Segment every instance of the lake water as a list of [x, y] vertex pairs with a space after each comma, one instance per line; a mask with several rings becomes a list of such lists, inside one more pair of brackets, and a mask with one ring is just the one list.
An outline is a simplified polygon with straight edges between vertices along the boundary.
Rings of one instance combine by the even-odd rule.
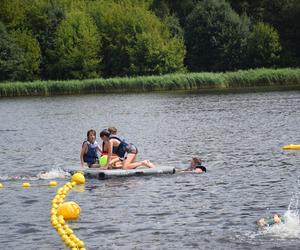
[[[281, 146], [288, 144], [300, 144], [300, 91], [283, 92], [219, 94], [178, 93], [68, 96], [0, 99], [0, 181], [4, 186], [0, 191], [0, 249], [11, 249], [67, 249], [50, 223], [51, 201], [58, 189], [47, 187], [49, 180], [56, 180], [61, 187], [70, 179], [62, 168], [79, 166], [79, 152], [87, 131], [91, 128], [96, 129], [98, 138], [100, 130], [109, 126], [116, 126], [121, 134], [136, 145], [140, 152], [139, 159], [151, 159], [158, 166], [187, 167], [192, 156], [201, 156], [208, 170], [207, 174], [194, 174], [190, 173], [158, 176], [135, 177], [105, 180], [87, 180], [84, 190], [71, 191], [65, 199], [77, 202], [82, 210], [80, 220], [69, 223], [78, 237], [84, 241], [87, 249], [277, 249], [300, 249], [300, 233], [298, 213], [300, 158], [300, 151], [282, 151]], [[275, 212], [294, 214], [292, 224], [277, 226], [258, 231], [254, 221]], [[32, 186], [28, 190], [21, 187], [22, 182], [30, 182]]]

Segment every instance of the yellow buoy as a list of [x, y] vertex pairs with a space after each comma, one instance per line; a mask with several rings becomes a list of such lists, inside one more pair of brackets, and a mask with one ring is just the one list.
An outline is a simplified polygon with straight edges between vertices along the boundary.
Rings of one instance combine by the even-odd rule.
[[282, 149], [289, 150], [300, 150], [300, 144], [296, 145], [298, 144], [288, 144], [290, 145], [286, 145], [282, 147]]
[[72, 182], [76, 182], [78, 184], [84, 184], [85, 182], [85, 178], [83, 174], [81, 173], [78, 173], [74, 174], [71, 178]]
[[23, 183], [22, 186], [24, 188], [29, 188], [30, 187], [30, 183]]
[[72, 201], [68, 202], [66, 202], [59, 206], [57, 212], [57, 216], [62, 215], [65, 220], [69, 220], [76, 219], [79, 217], [80, 213], [81, 210], [79, 205], [76, 203]]
[[57, 186], [57, 182], [55, 181], [50, 181], [48, 185], [51, 187], [53, 187]]
[[0, 188], [3, 188], [3, 184], [1, 182], [0, 184]]

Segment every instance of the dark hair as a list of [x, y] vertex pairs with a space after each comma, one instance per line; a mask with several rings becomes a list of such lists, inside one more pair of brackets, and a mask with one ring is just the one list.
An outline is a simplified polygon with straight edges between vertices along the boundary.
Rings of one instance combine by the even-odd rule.
[[112, 134], [117, 134], [117, 128], [113, 127], [109, 127], [107, 130]]
[[106, 129], [102, 130], [100, 133], [100, 137], [107, 136], [105, 137], [109, 137], [111, 133]]
[[203, 161], [199, 158], [193, 157], [192, 160], [197, 164], [201, 164], [202, 162]]
[[87, 140], [89, 136], [91, 134], [96, 136], [96, 131], [92, 129], [90, 129], [87, 133]]

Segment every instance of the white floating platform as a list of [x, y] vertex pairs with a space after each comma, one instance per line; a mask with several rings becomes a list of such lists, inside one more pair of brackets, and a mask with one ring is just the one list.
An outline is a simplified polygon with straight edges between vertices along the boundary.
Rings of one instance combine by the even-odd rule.
[[164, 166], [165, 167], [146, 168], [142, 168], [126, 170], [120, 169], [107, 170], [103, 170], [98, 168], [84, 168], [78, 169], [80, 168], [72, 169], [63, 169], [66, 171], [72, 174], [79, 171], [83, 173], [86, 178], [103, 179], [111, 178], [116, 177], [140, 176], [152, 175], [169, 174], [174, 174], [176, 170], [172, 167]]

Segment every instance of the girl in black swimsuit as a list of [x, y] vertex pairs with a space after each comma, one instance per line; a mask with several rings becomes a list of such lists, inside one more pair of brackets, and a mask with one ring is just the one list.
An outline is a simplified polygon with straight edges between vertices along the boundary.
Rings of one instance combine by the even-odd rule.
[[114, 160], [112, 160], [112, 154], [116, 154], [122, 161], [122, 168], [125, 169], [134, 169], [141, 166], [145, 166], [150, 168], [155, 167], [153, 163], [152, 163], [148, 160], [141, 161], [139, 162], [135, 162], [138, 152], [137, 148], [132, 144], [126, 142], [115, 135], [111, 134], [108, 130], [103, 130], [100, 134], [100, 136], [104, 143], [108, 145], [108, 164], [104, 167], [111, 168], [112, 168], [112, 164]]

